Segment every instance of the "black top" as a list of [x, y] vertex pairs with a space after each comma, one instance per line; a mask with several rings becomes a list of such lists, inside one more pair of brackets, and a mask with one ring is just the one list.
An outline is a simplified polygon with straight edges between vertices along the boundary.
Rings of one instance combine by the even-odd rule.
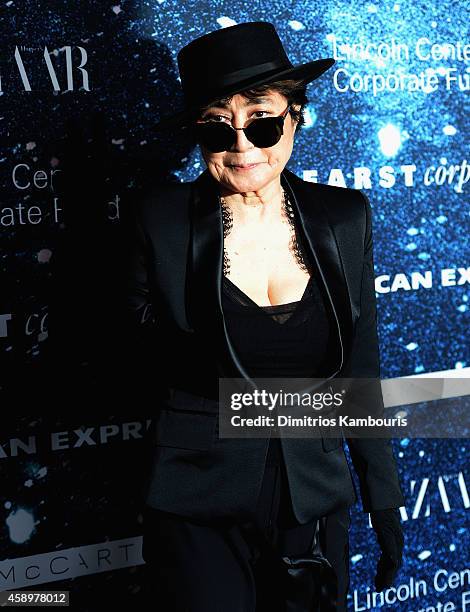
[[[330, 330], [328, 317], [323, 294], [320, 289], [316, 274], [310, 276], [301, 300], [279, 305], [259, 306], [227, 277], [223, 277], [222, 305], [227, 327], [227, 331], [236, 352], [251, 377], [290, 377], [301, 378], [318, 377], [317, 368], [325, 358]], [[271, 437], [266, 465], [276, 464], [281, 458], [279, 439]]]

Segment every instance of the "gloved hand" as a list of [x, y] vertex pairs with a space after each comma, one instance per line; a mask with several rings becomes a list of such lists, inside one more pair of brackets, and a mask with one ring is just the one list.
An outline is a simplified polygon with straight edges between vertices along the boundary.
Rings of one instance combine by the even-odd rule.
[[404, 537], [401, 525], [399, 511], [395, 508], [379, 510], [370, 512], [372, 526], [376, 534], [378, 543], [381, 550], [381, 555], [377, 565], [377, 570], [375, 578], [375, 584], [377, 593], [393, 585], [395, 579], [399, 569], [402, 564], [402, 556], [404, 545]]

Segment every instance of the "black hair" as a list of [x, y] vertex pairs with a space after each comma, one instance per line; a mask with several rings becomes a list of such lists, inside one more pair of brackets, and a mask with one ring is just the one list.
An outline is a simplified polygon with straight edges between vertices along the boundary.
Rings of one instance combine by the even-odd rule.
[[[283, 80], [279, 80], [264, 84], [238, 92], [239, 94], [248, 99], [252, 99], [258, 97], [269, 90], [277, 92], [286, 97], [288, 105], [299, 105], [300, 109], [298, 110], [291, 108], [290, 113], [299, 128], [305, 124], [304, 110], [308, 100], [306, 92], [307, 84], [302, 80], [287, 79]], [[194, 119], [213, 106], [223, 106], [230, 103], [233, 95], [216, 100], [200, 108], [193, 116]]]

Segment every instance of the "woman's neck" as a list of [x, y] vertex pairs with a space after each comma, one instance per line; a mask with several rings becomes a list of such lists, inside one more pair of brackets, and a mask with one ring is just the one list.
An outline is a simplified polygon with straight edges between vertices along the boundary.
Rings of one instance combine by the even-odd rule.
[[241, 224], [261, 221], [265, 222], [280, 216], [283, 198], [283, 192], [280, 181], [271, 183], [260, 190], [243, 192], [224, 192], [222, 188], [220, 194], [223, 199], [225, 204], [230, 210], [236, 222]]

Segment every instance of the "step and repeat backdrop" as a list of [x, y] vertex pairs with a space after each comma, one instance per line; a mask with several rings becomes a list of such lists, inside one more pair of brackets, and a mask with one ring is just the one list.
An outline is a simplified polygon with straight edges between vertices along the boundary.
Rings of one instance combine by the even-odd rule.
[[[2, 2], [0, 8], [0, 388], [2, 405], [0, 432], [0, 590], [33, 587], [70, 590], [74, 610], [96, 610], [103, 601], [138, 605], [146, 572], [141, 554], [142, 508], [150, 461], [150, 437], [158, 403], [136, 391], [131, 404], [118, 401], [130, 361], [119, 298], [127, 223], [138, 196], [156, 181], [192, 181], [206, 168], [182, 130], [158, 135], [152, 130], [157, 119], [182, 105], [176, 60], [178, 49], [199, 35], [245, 21], [262, 20], [274, 22], [293, 64], [321, 57], [335, 57], [336, 65], [310, 86], [305, 128], [299, 131], [288, 168], [306, 180], [364, 190], [373, 206], [376, 284], [383, 379], [414, 375], [469, 376], [469, 313], [468, 133], [464, 132], [470, 82], [467, 5], [463, 2], [344, 2], [340, 0], [258, 3], [160, 0], [109, 2]], [[404, 565], [395, 587], [376, 595], [372, 587], [378, 548], [366, 514], [356, 507], [352, 510], [350, 610], [470, 610], [468, 439], [394, 439], [407, 504], [401, 510], [407, 540]], [[50, 413], [62, 416], [20, 416], [23, 412]], [[104, 416], [119, 411], [131, 416]]]

